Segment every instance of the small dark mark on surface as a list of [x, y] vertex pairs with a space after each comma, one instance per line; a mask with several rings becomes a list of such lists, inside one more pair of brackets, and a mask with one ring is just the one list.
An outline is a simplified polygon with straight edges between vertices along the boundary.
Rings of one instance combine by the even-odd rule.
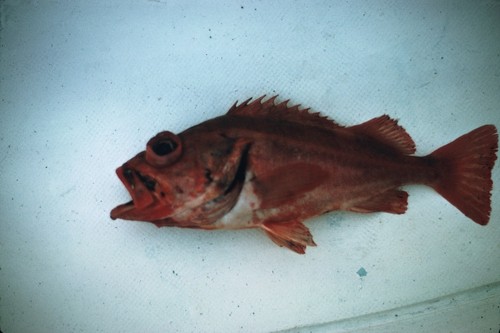
[[367, 276], [367, 272], [362, 266], [356, 273], [359, 275], [357, 276], [363, 277]]

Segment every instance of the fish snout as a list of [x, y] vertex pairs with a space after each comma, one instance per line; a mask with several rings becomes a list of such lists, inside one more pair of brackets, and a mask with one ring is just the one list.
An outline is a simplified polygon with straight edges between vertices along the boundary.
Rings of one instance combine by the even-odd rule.
[[115, 171], [117, 175], [124, 185], [129, 193], [132, 200], [116, 207], [112, 210], [110, 215], [113, 220], [118, 218], [128, 220], [150, 221], [167, 217], [172, 213], [172, 208], [163, 202], [161, 204], [155, 195], [155, 189], [157, 185], [156, 181], [152, 178], [137, 171], [126, 164], [124, 164]]

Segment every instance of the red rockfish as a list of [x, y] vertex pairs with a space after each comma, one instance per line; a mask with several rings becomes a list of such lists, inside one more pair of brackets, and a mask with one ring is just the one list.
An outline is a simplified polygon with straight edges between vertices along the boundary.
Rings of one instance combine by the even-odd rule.
[[406, 212], [408, 193], [400, 189], [404, 184], [423, 184], [433, 188], [466, 216], [480, 225], [488, 224], [491, 210], [492, 171], [498, 147], [498, 135], [494, 125], [485, 125], [466, 134], [426, 156], [414, 156], [415, 144], [407, 132], [392, 119], [385, 115], [355, 126], [345, 127], [299, 106], [287, 107], [288, 101], [276, 104], [274, 96], [264, 102], [264, 96], [251, 102], [247, 100], [239, 105], [234, 104], [226, 114], [190, 128], [177, 135], [166, 131], [158, 134], [149, 140], [144, 151], [135, 156], [115, 171], [132, 197], [132, 201], [118, 206], [111, 211], [111, 218], [152, 222], [158, 227], [167, 226], [208, 229], [261, 228], [278, 246], [284, 246], [298, 253], [304, 253], [307, 246], [315, 246], [311, 233], [303, 223], [307, 219], [324, 213], [340, 210], [363, 213], [382, 212], [401, 214]]

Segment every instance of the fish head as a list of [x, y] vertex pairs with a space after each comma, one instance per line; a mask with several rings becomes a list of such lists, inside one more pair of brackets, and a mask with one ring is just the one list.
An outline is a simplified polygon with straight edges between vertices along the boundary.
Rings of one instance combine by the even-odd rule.
[[132, 200], [116, 207], [111, 212], [111, 218], [151, 222], [159, 226], [195, 227], [206, 228], [231, 209], [238, 197], [245, 177], [246, 159], [249, 144], [247, 140], [229, 138], [223, 135], [195, 134], [191, 135], [183, 133], [179, 135], [166, 131], [158, 134], [149, 140], [144, 150], [115, 170], [117, 175], [128, 191]]

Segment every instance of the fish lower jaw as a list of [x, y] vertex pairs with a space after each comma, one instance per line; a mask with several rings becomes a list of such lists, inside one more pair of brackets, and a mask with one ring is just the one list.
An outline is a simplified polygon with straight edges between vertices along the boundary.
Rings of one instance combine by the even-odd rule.
[[110, 216], [112, 220], [115, 220], [119, 218], [122, 219], [127, 219], [124, 216], [126, 213], [135, 208], [135, 206], [133, 200], [130, 200], [129, 202], [117, 206], [111, 211]]
[[111, 211], [110, 216], [112, 220], [119, 219], [135, 221], [152, 222], [160, 220], [168, 219], [172, 216], [174, 212], [170, 206], [162, 203], [157, 200], [153, 200], [152, 202], [145, 205], [138, 205], [136, 200], [132, 200], [128, 202], [117, 206]]

